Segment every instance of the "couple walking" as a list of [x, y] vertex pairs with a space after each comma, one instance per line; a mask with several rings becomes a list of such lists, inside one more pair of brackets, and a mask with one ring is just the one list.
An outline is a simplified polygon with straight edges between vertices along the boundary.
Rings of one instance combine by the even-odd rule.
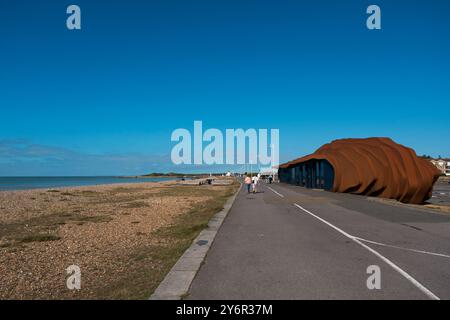
[[254, 193], [258, 192], [258, 187], [260, 176], [260, 174], [257, 175], [250, 178], [250, 176], [246, 174], [245, 181], [244, 181], [247, 187], [247, 191], [248, 193], [252, 192]]

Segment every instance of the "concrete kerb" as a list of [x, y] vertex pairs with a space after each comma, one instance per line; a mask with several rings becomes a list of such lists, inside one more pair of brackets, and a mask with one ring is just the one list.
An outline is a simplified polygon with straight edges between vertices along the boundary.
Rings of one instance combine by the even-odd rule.
[[193, 280], [206, 256], [208, 251], [214, 240], [216, 235], [233, 204], [242, 186], [242, 183], [237, 191], [225, 204], [223, 209], [211, 218], [206, 229], [202, 230], [189, 248], [184, 253], [166, 276], [149, 299], [152, 300], [180, 300], [188, 293], [190, 286]]

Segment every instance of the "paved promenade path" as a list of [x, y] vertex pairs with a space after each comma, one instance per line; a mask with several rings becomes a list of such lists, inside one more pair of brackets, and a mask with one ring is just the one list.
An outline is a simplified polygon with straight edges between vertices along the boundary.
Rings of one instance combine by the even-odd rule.
[[[248, 195], [243, 187], [218, 234], [202, 266], [191, 286], [188, 299], [438, 299], [450, 299], [450, 215], [439, 214], [426, 210], [382, 203], [366, 197], [313, 190], [282, 184], [263, 185], [260, 193]], [[368, 278], [367, 268], [372, 265], [379, 266], [381, 274], [381, 289], [368, 290], [366, 283]]]

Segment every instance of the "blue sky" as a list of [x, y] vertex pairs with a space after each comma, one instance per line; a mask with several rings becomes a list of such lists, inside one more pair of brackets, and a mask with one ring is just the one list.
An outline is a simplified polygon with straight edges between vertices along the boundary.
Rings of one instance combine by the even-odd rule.
[[[450, 2], [445, 0], [346, 1], [234, 1], [115, 0], [31, 1], [0, 1], [0, 108], [1, 112], [0, 141], [0, 175], [96, 175], [137, 174], [155, 171], [196, 171], [196, 167], [175, 167], [170, 163], [171, 133], [176, 128], [192, 128], [194, 120], [202, 120], [205, 128], [280, 128], [280, 153], [282, 162], [311, 152], [331, 140], [349, 137], [387, 136], [424, 154], [450, 156], [450, 19]], [[69, 31], [65, 26], [68, 4], [80, 5], [82, 13], [82, 31]], [[369, 31], [366, 27], [366, 7], [371, 4], [380, 5], [382, 12], [382, 30]]]

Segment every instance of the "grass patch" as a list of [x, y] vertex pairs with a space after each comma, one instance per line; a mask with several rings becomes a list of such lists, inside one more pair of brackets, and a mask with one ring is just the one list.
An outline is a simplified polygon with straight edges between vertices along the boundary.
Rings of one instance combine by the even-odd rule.
[[81, 190], [83, 191], [78, 191], [77, 194], [87, 197], [90, 197], [97, 196], [101, 194], [101, 192], [89, 190]]
[[77, 216], [72, 219], [70, 219], [71, 221], [80, 222], [91, 222], [95, 223], [108, 222], [112, 220], [113, 220], [113, 218], [107, 215], [98, 215], [96, 216]]
[[111, 193], [134, 193], [138, 192], [147, 191], [148, 189], [140, 187], [131, 188], [123, 187], [117, 187], [113, 189], [112, 188]]
[[141, 200], [146, 200], [153, 196], [152, 194], [144, 193], [140, 193], [136, 192], [138, 193], [124, 194], [108, 194], [108, 196], [101, 198], [95, 199], [89, 204], [93, 205], [114, 204], [122, 205], [126, 205], [130, 204], [134, 202], [139, 202], [146, 203]]
[[31, 235], [20, 238], [17, 239], [18, 242], [23, 243], [38, 242], [55, 241], [60, 240], [60, 237], [55, 235], [49, 234], [33, 234], [35, 235]]
[[109, 222], [113, 218], [107, 215], [87, 216], [69, 211], [65, 211], [43, 216], [33, 218], [20, 222], [5, 224], [0, 224], [0, 239], [10, 240], [27, 239], [27, 237], [32, 237], [37, 234], [46, 234], [55, 232], [58, 227], [71, 222], [77, 224], [94, 223]]
[[146, 203], [142, 201], [137, 201], [133, 202], [127, 203], [121, 207], [125, 208], [137, 208], [148, 207], [150, 206]]
[[0, 244], [0, 248], [7, 248], [12, 246], [12, 243], [8, 242]]

